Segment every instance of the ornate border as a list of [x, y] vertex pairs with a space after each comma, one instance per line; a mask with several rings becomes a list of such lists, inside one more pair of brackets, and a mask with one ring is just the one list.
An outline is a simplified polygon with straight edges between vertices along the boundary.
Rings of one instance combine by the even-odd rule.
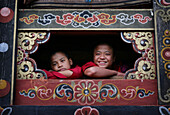
[[[158, 88], [158, 99], [162, 102], [158, 102], [161, 104], [162, 103], [166, 104], [170, 103], [170, 88], [168, 88], [168, 81], [170, 80], [169, 75], [170, 75], [169, 71], [169, 67], [168, 67], [170, 59], [168, 58], [170, 57], [168, 54], [169, 48], [170, 48], [168, 43], [170, 36], [170, 31], [168, 27], [170, 20], [170, 9], [167, 9], [170, 7], [170, 3], [169, 5], [168, 3], [166, 7], [165, 4], [161, 4], [166, 1], [160, 0], [159, 2], [156, 0], [157, 5], [161, 7], [159, 7], [155, 6], [154, 22], [155, 22], [155, 47], [156, 56], [157, 70]], [[163, 85], [164, 89], [162, 87]], [[160, 57], [159, 55], [160, 52]], [[162, 9], [163, 8], [165, 9]]]
[[[19, 18], [19, 26], [18, 30], [46, 30], [47, 27], [49, 31], [50, 30], [153, 30], [153, 27], [149, 27], [149, 26], [144, 28], [143, 25], [148, 25], [152, 26], [153, 18], [152, 19], [153, 14], [152, 9], [134, 9], [136, 10], [129, 9], [123, 10], [125, 9], [113, 9], [115, 10], [109, 9], [103, 9], [105, 10], [97, 9], [99, 10], [93, 9], [88, 10], [78, 9], [73, 9], [75, 10], [67, 9], [59, 10], [53, 9], [55, 10], [35, 9], [23, 9], [24, 11], [24, 15], [22, 10], [21, 8]], [[115, 24], [121, 25], [121, 27], [116, 27]], [[146, 11], [146, 14], [143, 14], [143, 11]], [[36, 26], [32, 26], [34, 22]], [[135, 25], [140, 25], [136, 27], [133, 27]], [[126, 27], [127, 26], [131, 25], [130, 26], [132, 27]], [[127, 13], [122, 13], [125, 12]]]
[[45, 72], [37, 68], [36, 62], [31, 58], [29, 58], [29, 54], [35, 53], [38, 48], [39, 44], [45, 43], [45, 42], [49, 40], [50, 36], [50, 33], [44, 32], [19, 32], [18, 35], [18, 44], [17, 61], [17, 79], [39, 79], [41, 77], [45, 76], [46, 79], [47, 77], [45, 73]]
[[[57, 80], [16, 80], [17, 85], [16, 88], [16, 98], [15, 104], [18, 105], [82, 105], [80, 106], [89, 105], [104, 105], [102, 106], [111, 105], [157, 105], [157, 90], [156, 86], [157, 82], [156, 80], [138, 80], [134, 81], [130, 80], [125, 81], [119, 80], [88, 80], [84, 79], [76, 80], [78, 79], [72, 80], [59, 80], [55, 79]], [[30, 84], [25, 84], [28, 83]]]
[[134, 69], [131, 69], [126, 72], [125, 78], [128, 79], [154, 79], [156, 78], [155, 71], [155, 63], [153, 43], [154, 40], [153, 33], [149, 32], [122, 32], [121, 34], [121, 38], [127, 43], [132, 43], [133, 49], [138, 53], [143, 54], [141, 55], [143, 56], [136, 60], [136, 61], [134, 65]]

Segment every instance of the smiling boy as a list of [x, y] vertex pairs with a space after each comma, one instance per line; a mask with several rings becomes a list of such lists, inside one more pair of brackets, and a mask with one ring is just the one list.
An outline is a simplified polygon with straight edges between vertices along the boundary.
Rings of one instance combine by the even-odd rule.
[[[115, 70], [111, 70], [113, 64], [115, 60], [114, 52], [113, 48], [109, 45], [105, 43], [104, 43], [97, 45], [94, 49], [93, 55], [94, 59], [93, 57], [93, 62], [89, 62], [82, 66], [83, 71], [86, 76], [97, 78], [102, 78], [114, 76], [120, 76], [122, 79], [125, 74], [117, 71]], [[113, 77], [112, 77], [113, 79], [115, 78]]]

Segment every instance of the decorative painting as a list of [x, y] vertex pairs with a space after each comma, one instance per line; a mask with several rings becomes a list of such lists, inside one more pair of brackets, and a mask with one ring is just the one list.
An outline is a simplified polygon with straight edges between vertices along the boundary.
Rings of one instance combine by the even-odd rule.
[[153, 33], [149, 32], [122, 32], [121, 35], [122, 39], [127, 43], [132, 43], [133, 49], [138, 53], [142, 55], [143, 56], [138, 59], [137, 59], [134, 65], [134, 69], [128, 70], [125, 77], [127, 79], [156, 79], [155, 70], [155, 60], [154, 51], [153, 42], [154, 40]]
[[134, 83], [134, 80], [84, 80], [78, 79], [80, 80], [17, 80], [16, 93], [16, 98], [15, 104], [18, 105], [103, 105], [153, 105], [157, 105], [157, 81], [155, 80], [136, 80]]
[[14, 74], [15, 59], [16, 36], [16, 29], [17, 31], [16, 25], [17, 15], [15, 11], [16, 11], [16, 2], [18, 1], [13, 1], [11, 0], [10, 2], [5, 0], [1, 0], [0, 7], [0, 65], [1, 63], [0, 68], [0, 106], [3, 105], [10, 105], [12, 104], [13, 96]]
[[155, 14], [154, 13], [155, 19], [155, 38], [156, 56], [157, 70], [158, 88], [158, 92], [159, 96], [158, 101], [159, 99], [159, 104], [170, 104], [170, 54], [169, 56], [170, 49], [169, 45], [170, 37], [170, 3], [164, 0], [156, 0], [155, 3], [156, 5], [154, 6]]
[[69, 29], [75, 30], [78, 29], [89, 29], [96, 30], [94, 29], [118, 30], [122, 29], [131, 30], [153, 30], [153, 14], [152, 10], [148, 9], [149, 10], [129, 10], [131, 9], [125, 10], [79, 10], [81, 9], [73, 10], [36, 10], [37, 9], [31, 10], [32, 9], [27, 10], [23, 9], [25, 10], [20, 10], [19, 15], [19, 30], [34, 30], [32, 29], [41, 30], [46, 30], [48, 27], [48, 30], [55, 30], [64, 29], [64, 28], [68, 30]]
[[19, 32], [18, 37], [18, 44], [17, 61], [17, 79], [39, 79], [40, 77], [45, 76], [46, 78], [45, 72], [41, 70], [37, 69], [36, 64], [36, 62], [31, 58], [29, 58], [29, 54], [31, 54], [35, 52], [38, 48], [38, 45], [47, 42], [50, 37], [50, 33], [42, 32]]

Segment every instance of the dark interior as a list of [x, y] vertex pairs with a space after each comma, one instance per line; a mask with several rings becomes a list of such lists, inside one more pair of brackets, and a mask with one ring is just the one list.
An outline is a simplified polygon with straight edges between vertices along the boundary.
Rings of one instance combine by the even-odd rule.
[[133, 49], [132, 44], [126, 43], [121, 39], [119, 31], [71, 31], [51, 31], [51, 35], [49, 40], [45, 43], [39, 45], [38, 49], [35, 53], [28, 55], [36, 61], [38, 70], [39, 69], [47, 69], [47, 70], [51, 69], [50, 66], [50, 60], [51, 52], [52, 52], [59, 49], [67, 51], [72, 58], [74, 62], [75, 65], [77, 65], [81, 66], [87, 62], [92, 61], [93, 61], [93, 57], [92, 59], [93, 53], [93, 48], [96, 43], [100, 42], [104, 42], [112, 44], [113, 47], [116, 52], [116, 63], [117, 65], [124, 64], [122, 65], [127, 65], [129, 69], [133, 68], [135, 61], [143, 55], [136, 53]]

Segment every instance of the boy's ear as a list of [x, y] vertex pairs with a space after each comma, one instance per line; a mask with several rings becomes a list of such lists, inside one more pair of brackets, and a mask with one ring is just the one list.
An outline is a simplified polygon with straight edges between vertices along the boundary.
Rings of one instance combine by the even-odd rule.
[[69, 60], [70, 65], [73, 65], [73, 62], [71, 58]]

